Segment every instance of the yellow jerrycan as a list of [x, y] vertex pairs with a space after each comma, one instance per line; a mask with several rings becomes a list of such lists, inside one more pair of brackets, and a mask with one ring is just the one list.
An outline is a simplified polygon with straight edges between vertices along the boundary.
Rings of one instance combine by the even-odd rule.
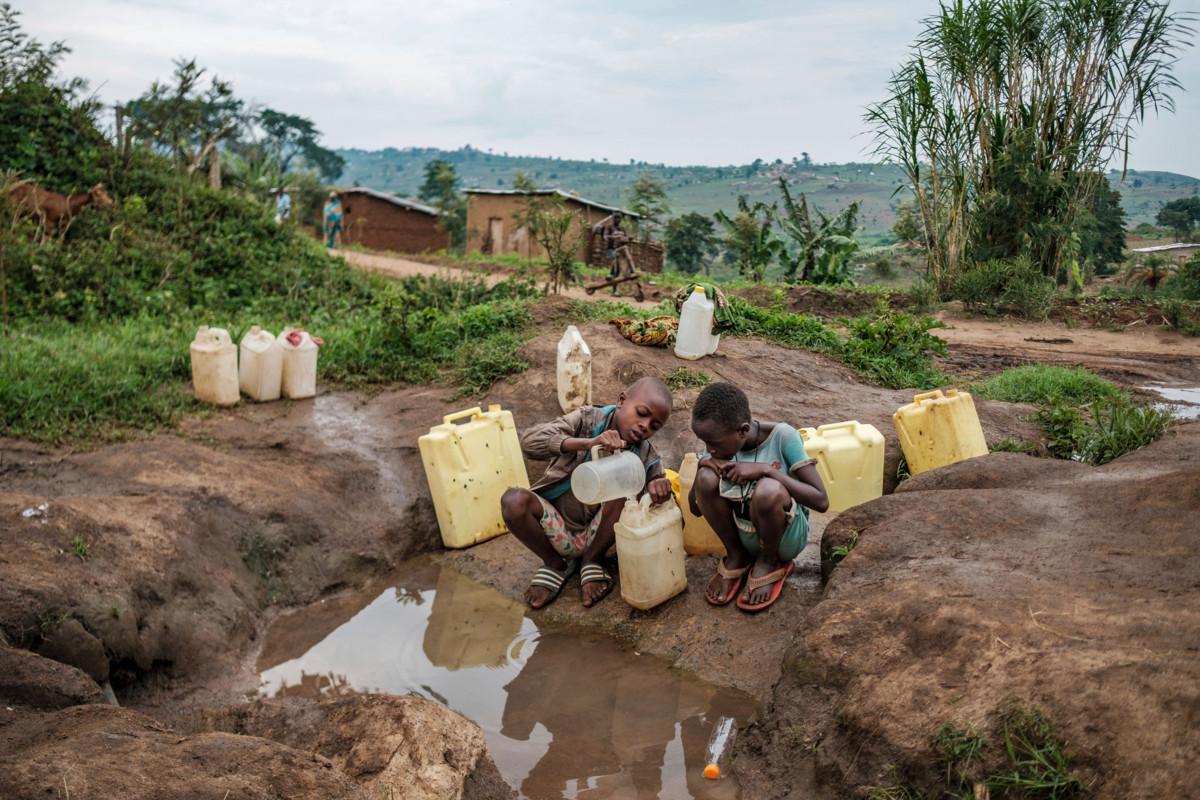
[[881, 496], [883, 487], [885, 438], [874, 426], [853, 420], [814, 427], [801, 428], [799, 432], [804, 442], [806, 454], [816, 460], [816, 466], [827, 493], [830, 512], [839, 512]]
[[983, 455], [989, 452], [971, 395], [954, 389], [946, 389], [922, 393], [915, 396], [913, 402], [898, 409], [892, 418], [910, 473], [914, 475], [948, 464]]
[[651, 507], [649, 493], [645, 493], [640, 500], [628, 499], [615, 526], [616, 544], [622, 597], [629, 605], [642, 610], [653, 608], [684, 590], [687, 585], [684, 557], [681, 511], [676, 504], [669, 501]]
[[445, 416], [442, 423], [417, 439], [444, 544], [448, 548], [465, 548], [506, 532], [499, 503], [502, 495], [510, 487], [529, 488], [529, 482], [511, 412], [502, 410], [499, 405], [491, 405], [486, 413], [477, 407]]
[[706, 519], [692, 514], [688, 498], [697, 476], [699, 459], [696, 453], [688, 453], [684, 455], [679, 472], [677, 498], [682, 515], [683, 525], [683, 545], [687, 556], [695, 556], [713, 553], [724, 556], [726, 551], [724, 546]]
[[443, 568], [439, 574], [436, 589], [422, 643], [423, 651], [431, 664], [453, 671], [477, 667], [497, 668], [507, 664], [510, 646], [521, 633], [524, 607], [520, 603], [449, 568]]

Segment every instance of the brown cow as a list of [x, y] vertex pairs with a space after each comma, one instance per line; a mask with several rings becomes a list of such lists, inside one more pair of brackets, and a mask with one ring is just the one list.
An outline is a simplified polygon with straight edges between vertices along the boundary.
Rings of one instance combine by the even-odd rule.
[[8, 198], [12, 204], [26, 213], [38, 218], [44, 228], [48, 229], [64, 220], [68, 222], [86, 205], [93, 204], [102, 207], [112, 206], [113, 202], [101, 183], [96, 184], [86, 194], [66, 195], [44, 189], [36, 184], [26, 180], [13, 185], [8, 191]]

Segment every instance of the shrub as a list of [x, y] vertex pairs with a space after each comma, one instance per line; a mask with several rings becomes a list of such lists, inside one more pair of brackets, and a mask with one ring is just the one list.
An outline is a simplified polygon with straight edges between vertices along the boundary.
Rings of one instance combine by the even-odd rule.
[[939, 293], [935, 284], [923, 277], [913, 283], [905, 292], [911, 304], [912, 309], [917, 313], [927, 313], [936, 308], [940, 301]]
[[1009, 311], [1023, 317], [1043, 320], [1052, 308], [1056, 293], [1054, 282], [1025, 258], [983, 261], [972, 265], [958, 276], [952, 288], [952, 295], [963, 302], [966, 309], [994, 315], [1002, 311]]
[[973, 392], [977, 398], [1016, 403], [1044, 404], [1061, 401], [1077, 405], [1116, 395], [1121, 392], [1114, 384], [1082, 368], [1071, 368], [1039, 364], [1012, 368], [982, 381], [973, 387]]
[[1123, 392], [1077, 407], [1060, 399], [1040, 409], [1036, 417], [1047, 437], [1047, 450], [1055, 457], [1076, 460], [1095, 465], [1101, 465], [1152, 442], [1164, 433], [1172, 419], [1171, 414], [1137, 402]]
[[1175, 296], [1187, 300], [1200, 301], [1200, 255], [1195, 255], [1181, 267], [1168, 283], [1168, 287]]
[[872, 376], [880, 383], [891, 388], [927, 388], [945, 382], [945, 376], [933, 368], [932, 360], [935, 355], [943, 355], [946, 351], [945, 342], [927, 332], [941, 324], [934, 320], [915, 317], [906, 313], [892, 311], [881, 305], [873, 315], [849, 320], [847, 337], [842, 348], [842, 358], [849, 365]]

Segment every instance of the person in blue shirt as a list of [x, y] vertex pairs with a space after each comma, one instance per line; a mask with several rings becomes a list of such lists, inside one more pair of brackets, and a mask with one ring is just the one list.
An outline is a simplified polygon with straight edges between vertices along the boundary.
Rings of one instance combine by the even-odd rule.
[[327, 248], [333, 248], [338, 244], [339, 236], [343, 230], [343, 206], [337, 192], [331, 192], [328, 201], [325, 205], [323, 217]]
[[276, 224], [280, 224], [285, 220], [290, 219], [291, 203], [290, 196], [285, 188], [277, 190], [275, 209], [275, 218]]
[[753, 420], [746, 394], [730, 383], [715, 383], [704, 388], [693, 405], [692, 430], [705, 446], [694, 485], [688, 498], [693, 514], [703, 515], [725, 546], [727, 555], [721, 561], [704, 594], [712, 605], [726, 605], [736, 597], [738, 608], [750, 612], [765, 610], [777, 600], [795, 558], [807, 543], [809, 509], [825, 512], [830, 504], [813, 460], [807, 457], [799, 432], [787, 423]]

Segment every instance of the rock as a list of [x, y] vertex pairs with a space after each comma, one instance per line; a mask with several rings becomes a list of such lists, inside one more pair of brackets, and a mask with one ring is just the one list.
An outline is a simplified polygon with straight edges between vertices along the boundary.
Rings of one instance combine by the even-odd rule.
[[488, 800], [515, 797], [513, 790], [503, 781], [490, 756], [480, 727], [443, 706], [421, 698], [380, 695], [358, 695], [318, 702], [305, 699], [262, 700], [206, 716], [204, 727], [259, 736], [326, 756], [374, 798], [404, 798], [408, 800]]
[[79, 621], [74, 619], [67, 619], [48, 635], [38, 650], [40, 655], [78, 668], [89, 675], [98, 683], [104, 683], [109, 678], [109, 661], [103, 644], [85, 629]]
[[26, 650], [0, 645], [0, 703], [42, 709], [58, 709], [75, 705], [105, 702], [102, 690], [91, 677], [78, 668], [46, 658]]
[[281, 797], [318, 798], [325, 800], [368, 800], [362, 790], [326, 758], [255, 737], [214, 732], [184, 737], [133, 711], [101, 705], [87, 705], [49, 713], [0, 710], [0, 797], [22, 800], [53, 797], [116, 798], [123, 800], [193, 800], [197, 798], [237, 798], [241, 800], [274, 800]]

